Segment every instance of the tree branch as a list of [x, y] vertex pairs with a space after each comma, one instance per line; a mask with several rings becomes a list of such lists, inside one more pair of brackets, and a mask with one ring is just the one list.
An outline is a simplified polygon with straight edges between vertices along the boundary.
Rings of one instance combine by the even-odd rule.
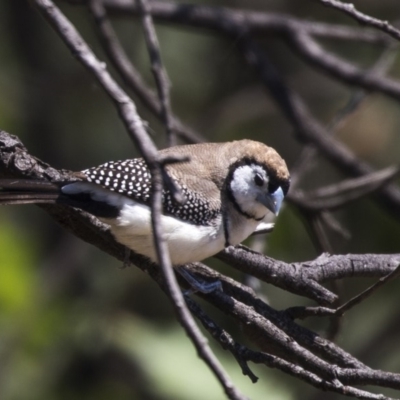
[[[154, 114], [162, 120], [162, 109], [161, 104], [153, 90], [147, 87], [139, 72], [130, 61], [115, 32], [109, 19], [105, 8], [101, 0], [90, 0], [89, 7], [94, 19], [96, 28], [102, 45], [110, 61], [114, 66], [127, 86], [133, 90], [144, 104]], [[183, 123], [178, 117], [173, 115], [172, 118], [172, 126], [175, 132], [184, 140], [190, 143], [196, 143], [205, 141], [201, 135]]]
[[[259, 34], [281, 35], [292, 29], [303, 30], [312, 35], [318, 37], [341, 40], [351, 40], [379, 44], [388, 43], [386, 35], [369, 30], [300, 19], [287, 14], [257, 11], [257, 12], [242, 9], [238, 10], [225, 7], [218, 7], [193, 4], [180, 4], [172, 2], [151, 0], [151, 14], [159, 22], [179, 24], [186, 26], [206, 28], [220, 31], [226, 22], [233, 23], [245, 27], [250, 33]], [[138, 15], [139, 11], [137, 0], [102, 0], [104, 5], [112, 15], [121, 16]], [[80, 3], [72, 0], [73, 4]]]
[[355, 8], [354, 4], [348, 3], [342, 3], [341, 1], [333, 0], [317, 0], [324, 5], [331, 8], [338, 10], [344, 13], [352, 18], [361, 24], [373, 27], [378, 29], [388, 34], [394, 38], [400, 41], [400, 31], [393, 26], [387, 21], [384, 21], [370, 16], [363, 13], [359, 11]]
[[139, 7], [142, 18], [142, 23], [144, 31], [146, 44], [151, 62], [151, 67], [156, 84], [159, 100], [161, 107], [161, 112], [166, 132], [168, 146], [176, 145], [176, 139], [173, 130], [173, 125], [172, 112], [170, 98], [170, 81], [162, 61], [160, 48], [152, 17], [150, 13], [150, 8], [147, 0], [138, 0]]

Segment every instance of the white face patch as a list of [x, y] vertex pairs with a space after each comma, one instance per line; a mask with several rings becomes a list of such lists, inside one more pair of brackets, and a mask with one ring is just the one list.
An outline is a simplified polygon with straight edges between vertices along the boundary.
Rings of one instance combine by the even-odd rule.
[[232, 194], [237, 204], [244, 213], [248, 214], [257, 219], [262, 218], [267, 214], [267, 208], [257, 200], [260, 195], [268, 191], [268, 187], [269, 179], [265, 169], [258, 165], [254, 164], [244, 165], [239, 167], [234, 171], [230, 186]]

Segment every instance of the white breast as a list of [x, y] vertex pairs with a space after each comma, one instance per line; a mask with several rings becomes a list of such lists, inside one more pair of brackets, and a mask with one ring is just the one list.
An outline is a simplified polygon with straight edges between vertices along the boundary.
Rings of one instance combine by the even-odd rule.
[[[165, 238], [168, 244], [171, 260], [173, 265], [181, 265], [189, 262], [200, 261], [215, 254], [223, 249], [225, 241], [222, 226], [220, 221], [216, 226], [197, 226], [174, 218], [170, 216], [163, 215], [161, 219], [161, 223]], [[127, 200], [125, 205], [121, 208], [120, 215], [116, 220], [102, 219], [105, 223], [110, 224], [111, 230], [117, 241], [123, 244], [136, 252], [144, 255], [156, 262], [151, 225], [151, 213], [149, 207], [135, 202], [131, 200]]]

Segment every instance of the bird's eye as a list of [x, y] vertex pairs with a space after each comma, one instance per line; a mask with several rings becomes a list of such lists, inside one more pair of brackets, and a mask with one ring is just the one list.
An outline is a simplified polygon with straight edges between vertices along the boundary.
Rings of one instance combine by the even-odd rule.
[[264, 178], [263, 177], [260, 173], [256, 173], [254, 177], [254, 181], [257, 186], [263, 186], [264, 182]]

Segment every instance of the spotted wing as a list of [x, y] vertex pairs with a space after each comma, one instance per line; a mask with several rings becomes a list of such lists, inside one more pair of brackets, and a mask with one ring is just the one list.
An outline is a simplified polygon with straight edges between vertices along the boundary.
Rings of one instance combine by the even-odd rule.
[[[82, 171], [88, 181], [130, 198], [140, 203], [150, 205], [151, 187], [151, 175], [144, 160], [140, 158], [122, 161], [108, 162], [102, 165]], [[194, 191], [192, 191], [178, 179], [176, 183], [181, 189], [186, 199], [185, 203], [181, 205], [175, 203], [169, 191], [164, 189], [162, 199], [163, 203], [164, 213], [194, 224], [201, 225], [213, 225], [219, 214], [219, 210], [212, 208], [209, 201]]]

